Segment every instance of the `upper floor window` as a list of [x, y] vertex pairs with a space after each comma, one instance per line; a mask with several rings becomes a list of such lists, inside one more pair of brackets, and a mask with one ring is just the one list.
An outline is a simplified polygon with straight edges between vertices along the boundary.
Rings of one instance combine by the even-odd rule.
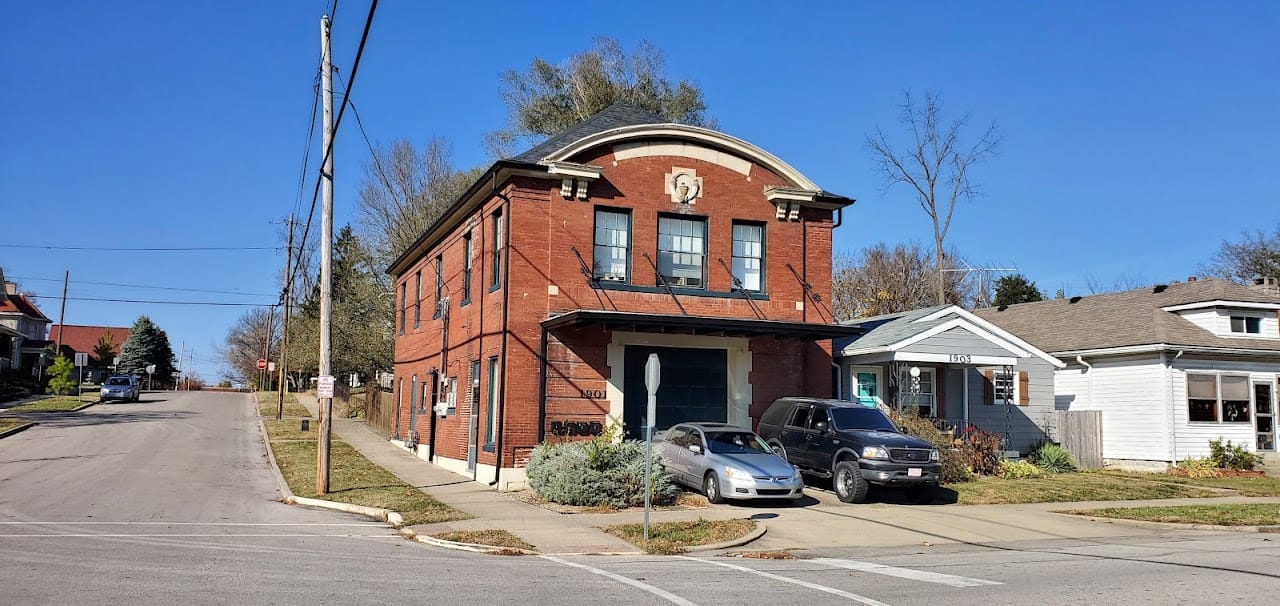
[[732, 270], [734, 278], [741, 284], [741, 288], [751, 291], [763, 291], [764, 225], [734, 222], [733, 226], [732, 257]]
[[595, 228], [593, 258], [593, 277], [598, 280], [625, 283], [629, 281], [630, 237], [630, 214], [623, 211], [597, 209], [595, 215]]
[[441, 314], [441, 305], [443, 294], [444, 283], [443, 272], [443, 255], [437, 255], [435, 261], [436, 277], [435, 300], [435, 310], [432, 318], [439, 318]]
[[407, 286], [407, 282], [401, 284], [400, 293], [399, 334], [404, 335], [406, 328]]
[[1232, 333], [1257, 334], [1261, 334], [1261, 318], [1254, 316], [1230, 316], [1230, 327]]
[[416, 329], [420, 327], [422, 292], [422, 279], [421, 270], [418, 270], [415, 275], [416, 288], [415, 305], [414, 328]]
[[502, 227], [502, 210], [498, 209], [492, 215], [492, 254], [493, 264], [491, 273], [490, 288], [491, 291], [497, 289], [500, 283], [503, 232]]
[[659, 273], [669, 286], [687, 288], [704, 288], [705, 282], [706, 224], [704, 220], [669, 217], [659, 217], [658, 231], [657, 264]]
[[472, 232], [468, 231], [463, 237], [464, 249], [462, 295], [461, 305], [465, 305], [470, 302], [471, 294], [471, 280], [473, 257], [473, 247]]

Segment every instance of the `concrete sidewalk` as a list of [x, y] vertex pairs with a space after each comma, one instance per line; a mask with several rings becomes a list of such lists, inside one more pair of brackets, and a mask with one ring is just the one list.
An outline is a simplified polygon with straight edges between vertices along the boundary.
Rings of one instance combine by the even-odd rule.
[[[842, 503], [830, 492], [807, 487], [806, 497], [792, 504], [733, 504], [694, 509], [652, 511], [651, 522], [709, 519], [753, 518], [768, 526], [765, 536], [738, 550], [810, 549], [896, 546], [951, 543], [976, 544], [1034, 540], [1073, 539], [1085, 540], [1124, 536], [1160, 536], [1187, 530], [1157, 526], [1134, 525], [1053, 513], [1060, 510], [1134, 506], [1233, 503], [1280, 503], [1280, 498], [1232, 497], [1109, 502], [1045, 503], [1018, 505], [903, 505], [887, 503], [852, 505]], [[500, 493], [482, 484], [417, 458], [371, 430], [360, 420], [337, 418], [332, 425], [335, 435], [398, 477], [444, 503], [475, 516], [469, 520], [413, 527], [418, 534], [428, 535], [455, 530], [505, 529], [549, 554], [637, 552], [637, 548], [599, 530], [603, 526], [642, 522], [642, 510], [628, 510], [616, 513], [562, 513], [523, 502], [513, 493]], [[318, 403], [310, 394], [297, 394], [299, 401], [315, 415]]]

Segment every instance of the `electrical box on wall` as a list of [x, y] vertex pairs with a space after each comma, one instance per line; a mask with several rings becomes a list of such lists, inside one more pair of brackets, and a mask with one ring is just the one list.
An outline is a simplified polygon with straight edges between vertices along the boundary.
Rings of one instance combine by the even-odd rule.
[[436, 414], [443, 417], [455, 413], [456, 409], [456, 378], [450, 377], [442, 377], [440, 381], [439, 400], [435, 403], [434, 408]]

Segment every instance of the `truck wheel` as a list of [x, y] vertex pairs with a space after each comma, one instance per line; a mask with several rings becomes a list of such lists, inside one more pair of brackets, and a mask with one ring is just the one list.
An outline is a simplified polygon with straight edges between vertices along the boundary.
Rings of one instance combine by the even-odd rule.
[[833, 471], [833, 487], [840, 501], [847, 503], [860, 503], [865, 502], [868, 491], [868, 484], [862, 476], [861, 471], [855, 461], [842, 461], [837, 463]]
[[919, 504], [928, 504], [932, 503], [936, 496], [938, 485], [934, 484], [921, 484], [907, 488], [907, 494], [908, 498], [912, 503]]
[[726, 501], [721, 491], [716, 473], [712, 470], [706, 474], [703, 483], [703, 492], [710, 503], [715, 504], [721, 504]]

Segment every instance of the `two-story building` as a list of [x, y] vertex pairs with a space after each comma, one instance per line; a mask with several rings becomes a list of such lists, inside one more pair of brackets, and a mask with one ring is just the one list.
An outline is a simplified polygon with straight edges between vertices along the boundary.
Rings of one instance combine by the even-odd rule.
[[4, 286], [0, 294], [0, 368], [19, 373], [26, 377], [39, 378], [43, 373], [43, 369], [52, 360], [47, 360], [44, 351], [49, 342], [46, 338], [48, 327], [51, 322], [26, 295], [19, 293], [16, 283], [6, 281], [0, 269], [0, 285]]
[[439, 465], [503, 489], [524, 485], [523, 467], [531, 450], [544, 439], [592, 436], [618, 423], [628, 436], [641, 436], [647, 401], [644, 366], [654, 353], [662, 366], [654, 426], [659, 430], [681, 421], [720, 421], [751, 427], [773, 399], [785, 395], [831, 396], [833, 390], [832, 337], [861, 333], [862, 329], [834, 324], [830, 308], [832, 235], [851, 199], [826, 192], [783, 161], [751, 143], [708, 129], [675, 124], [620, 103], [519, 155], [493, 164], [389, 269], [396, 282], [395, 396], [398, 410], [392, 438]]

